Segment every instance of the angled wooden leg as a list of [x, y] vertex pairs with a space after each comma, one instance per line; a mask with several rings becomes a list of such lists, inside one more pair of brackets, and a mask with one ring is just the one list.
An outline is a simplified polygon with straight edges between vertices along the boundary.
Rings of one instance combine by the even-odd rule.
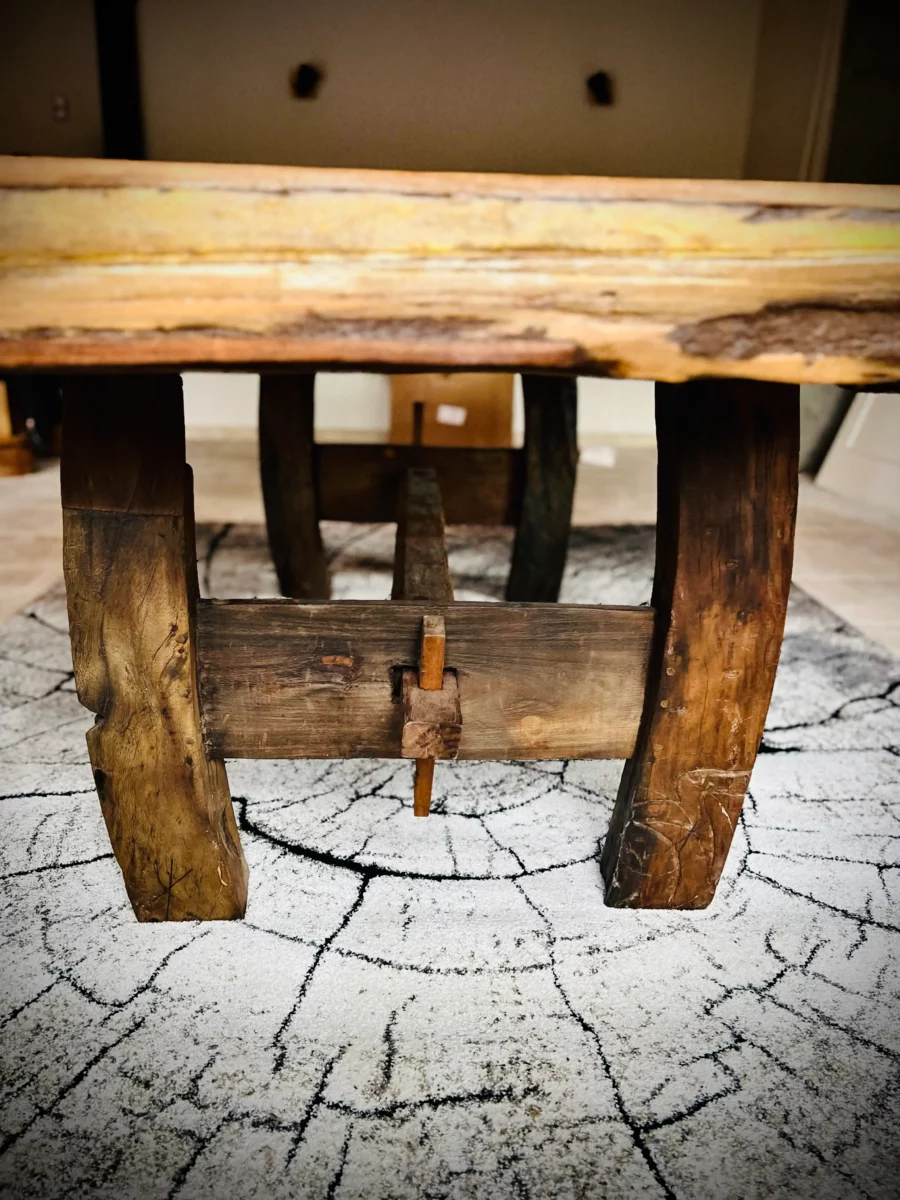
[[577, 440], [577, 379], [568, 377], [522, 375], [525, 413], [524, 471], [524, 490], [505, 599], [512, 601], [557, 601], [567, 554], [578, 457]]
[[732, 839], [764, 727], [780, 651], [791, 574], [798, 477], [799, 389], [792, 385], [709, 379], [679, 385], [657, 384], [658, 494], [657, 556], [653, 598], [656, 620], [642, 720], [634, 755], [626, 765], [602, 859], [607, 905], [628, 907], [703, 908], [712, 900]]
[[197, 593], [191, 474], [184, 460], [184, 422], [179, 376], [110, 376], [77, 378], [66, 385], [62, 474], [64, 517], [64, 563], [76, 685], [81, 702], [98, 716], [86, 739], [102, 810], [133, 908], [139, 920], [219, 919], [243, 916], [247, 893], [247, 868], [240, 846], [223, 763], [206, 757], [199, 710], [194, 622]]
[[327, 599], [330, 595], [329, 574], [319, 529], [314, 436], [314, 396], [315, 374], [265, 375], [260, 377], [259, 436], [261, 478], [269, 542], [282, 594], [300, 599]]

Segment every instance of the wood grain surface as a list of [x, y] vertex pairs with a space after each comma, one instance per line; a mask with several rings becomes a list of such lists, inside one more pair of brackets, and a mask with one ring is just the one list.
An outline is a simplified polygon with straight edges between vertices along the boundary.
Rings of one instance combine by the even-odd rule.
[[0, 160], [0, 368], [286, 363], [557, 371], [676, 381], [711, 375], [802, 382], [864, 383], [900, 378], [900, 188], [856, 185], [443, 174], [11, 157]]
[[[81, 381], [66, 393], [63, 472], [64, 562], [75, 679], [80, 701], [97, 716], [86, 738], [102, 811], [135, 914], [141, 921], [232, 918], [244, 915], [248, 872], [239, 841], [223, 762], [207, 757], [201, 733], [196, 670], [194, 616], [197, 594], [191, 479], [184, 462], [181, 380], [165, 376]], [[171, 512], [178, 484], [180, 480], [179, 512]]]
[[433, 469], [437, 474], [446, 524], [515, 525], [520, 512], [524, 467], [521, 451], [517, 449], [440, 447], [373, 444], [323, 444], [315, 446], [316, 475], [321, 519], [386, 522], [395, 521], [399, 482], [408, 468], [414, 466]]
[[418, 674], [412, 669], [404, 669], [402, 680], [402, 701], [404, 708], [404, 720], [401, 744], [401, 757], [420, 760], [424, 758], [443, 759], [457, 759], [462, 725], [461, 704], [457, 676], [451, 671], [441, 670], [437, 686], [425, 687], [421, 665]]
[[185, 439], [181, 382], [177, 377], [107, 375], [67, 377], [64, 382], [65, 420], [65, 443], [60, 468], [63, 507], [140, 515], [183, 517], [185, 510]]
[[[412, 444], [415, 440], [415, 405], [422, 404], [422, 444], [474, 448], [510, 448], [513, 443], [514, 376], [509, 373], [417, 373], [394, 374], [391, 378], [391, 417], [388, 441], [393, 444]], [[462, 424], [449, 423], [441, 410], [446, 406], [456, 410], [455, 418], [462, 417]]]
[[798, 481], [799, 399], [797, 386], [707, 379], [682, 385], [657, 385], [657, 425], [659, 450], [657, 552], [653, 597], [656, 625], [641, 728], [633, 758], [626, 765], [602, 859], [608, 905], [629, 907], [703, 908], [711, 902], [734, 834], [763, 731], [778, 662], [790, 585]]
[[435, 472], [427, 468], [408, 468], [398, 490], [397, 523], [395, 545], [392, 599], [415, 601], [434, 601], [440, 605], [453, 601], [453, 588], [449, 569], [441, 497]]
[[261, 758], [399, 757], [403, 714], [395, 668], [418, 666], [423, 615], [442, 614], [446, 624], [446, 668], [457, 671], [463, 714], [460, 759], [588, 757], [627, 757], [633, 752], [642, 703], [653, 620], [652, 610], [593, 606], [461, 603], [442, 606], [395, 601], [316, 604], [270, 601], [202, 601], [198, 613], [200, 685], [206, 743], [213, 756]]

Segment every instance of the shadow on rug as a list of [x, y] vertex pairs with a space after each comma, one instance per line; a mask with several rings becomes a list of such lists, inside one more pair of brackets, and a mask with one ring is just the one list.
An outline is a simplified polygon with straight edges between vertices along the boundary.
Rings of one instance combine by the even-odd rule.
[[[412, 765], [400, 761], [230, 762], [228, 772], [252, 880], [245, 923], [141, 926], [133, 921], [93, 791], [83, 735], [92, 720], [73, 695], [64, 600], [58, 589], [0, 630], [0, 798], [2, 802], [2, 1095], [0, 1184], [9, 1196], [360, 1198], [729, 1197], [895, 1197], [900, 1096], [900, 665], [795, 588], [770, 719], [738, 834], [714, 905], [698, 914], [606, 910], [597, 860], [622, 764], [597, 762], [439, 764], [432, 820], [412, 820]], [[650, 599], [652, 529], [576, 530], [563, 600], [637, 604]], [[275, 594], [275, 580], [259, 528], [200, 530], [201, 584], [217, 596]], [[394, 536], [391, 527], [325, 525], [338, 598], [388, 596]], [[459, 599], [500, 598], [511, 546], [504, 532], [454, 530], [450, 557]]]

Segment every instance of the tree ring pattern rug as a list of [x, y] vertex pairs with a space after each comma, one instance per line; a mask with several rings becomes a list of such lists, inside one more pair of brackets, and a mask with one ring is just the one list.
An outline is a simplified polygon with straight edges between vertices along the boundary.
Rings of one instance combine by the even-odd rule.
[[[432, 818], [413, 820], [411, 762], [231, 762], [227, 768], [252, 881], [244, 923], [140, 925], [133, 920], [93, 790], [84, 737], [92, 719], [74, 696], [63, 593], [58, 588], [0, 630], [0, 779], [2, 906], [0, 1188], [11, 1197], [207, 1198], [598, 1198], [896, 1197], [897, 1191], [900, 1063], [900, 664], [795, 588], [773, 706], [739, 830], [714, 904], [703, 913], [607, 910], [597, 862], [622, 764], [608, 762], [438, 763]], [[562, 599], [637, 604], [649, 601], [654, 535], [650, 528], [575, 530]], [[260, 528], [200, 529], [201, 586], [217, 596], [275, 594], [275, 579]], [[385, 598], [390, 592], [393, 527], [333, 525], [324, 526], [337, 597]], [[458, 599], [500, 598], [511, 544], [505, 532], [458, 528], [449, 539]]]

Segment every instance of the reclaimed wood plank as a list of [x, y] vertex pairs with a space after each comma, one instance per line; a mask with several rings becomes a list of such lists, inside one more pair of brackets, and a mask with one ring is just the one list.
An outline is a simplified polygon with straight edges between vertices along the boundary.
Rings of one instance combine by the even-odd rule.
[[0, 160], [0, 365], [3, 369], [286, 363], [552, 371], [678, 381], [712, 375], [800, 382], [863, 384], [900, 378], [900, 188], [859, 185], [470, 175], [12, 157]]
[[414, 667], [419, 662], [422, 619], [427, 614], [443, 615], [446, 624], [447, 668], [457, 671], [464, 714], [459, 753], [461, 759], [588, 757], [627, 758], [633, 751], [642, 706], [653, 617], [649, 608], [473, 603], [438, 605], [397, 601], [308, 604], [285, 601], [201, 601], [198, 617], [201, 698], [207, 747], [214, 756], [265, 758], [399, 757], [403, 710], [396, 682], [396, 666]]

